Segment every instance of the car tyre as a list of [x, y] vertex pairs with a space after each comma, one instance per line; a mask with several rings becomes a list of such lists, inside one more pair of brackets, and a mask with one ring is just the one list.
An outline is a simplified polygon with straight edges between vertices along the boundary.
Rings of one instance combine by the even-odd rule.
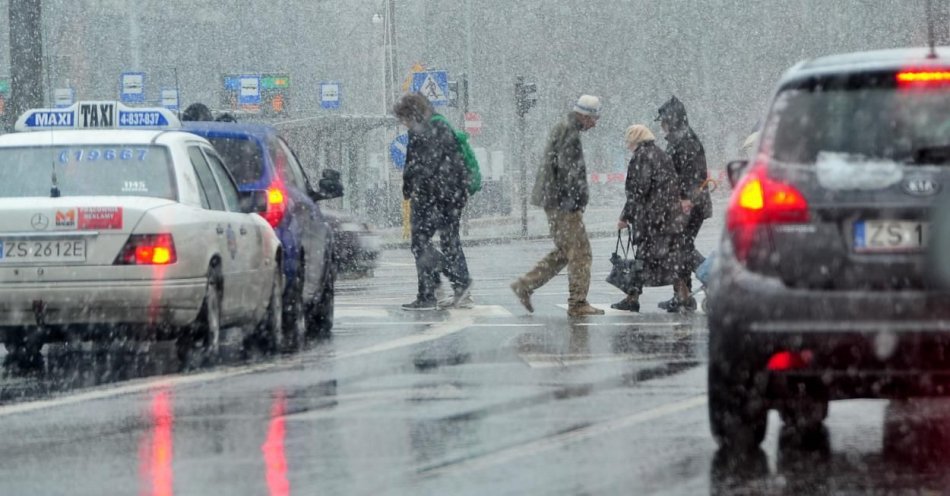
[[718, 444], [725, 449], [742, 450], [754, 449], [760, 445], [766, 433], [768, 409], [763, 398], [764, 383], [756, 369], [737, 357], [749, 356], [742, 353], [724, 353], [721, 347], [722, 335], [711, 326], [709, 346], [708, 385], [708, 409], [711, 431]]
[[219, 357], [221, 326], [221, 305], [222, 279], [219, 268], [213, 265], [209, 270], [207, 279], [205, 295], [201, 309], [195, 322], [183, 330], [176, 342], [176, 349], [179, 361], [183, 369], [188, 369], [198, 366], [216, 363]]
[[283, 318], [284, 346], [283, 351], [291, 353], [300, 350], [304, 347], [307, 333], [307, 314], [304, 299], [305, 278], [303, 261], [298, 266], [298, 272], [286, 293], [284, 299], [285, 310]]
[[307, 327], [307, 336], [314, 338], [323, 338], [328, 337], [331, 333], [333, 325], [334, 311], [334, 289], [336, 272], [331, 263], [326, 263], [322, 288], [319, 299], [311, 303], [308, 310]]
[[274, 275], [268, 304], [264, 318], [257, 326], [255, 330], [258, 346], [266, 353], [272, 353], [281, 351], [285, 344], [283, 317], [284, 309], [284, 298], [283, 269], [278, 263]]

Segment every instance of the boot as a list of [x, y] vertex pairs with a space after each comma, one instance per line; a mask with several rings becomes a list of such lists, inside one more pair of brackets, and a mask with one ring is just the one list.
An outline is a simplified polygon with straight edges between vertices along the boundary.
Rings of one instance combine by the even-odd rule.
[[614, 309], [627, 311], [634, 312], [639, 312], [640, 306], [638, 299], [640, 294], [633, 294], [628, 296], [619, 302], [611, 305], [611, 308]]
[[670, 313], [687, 313], [695, 311], [697, 307], [697, 302], [692, 296], [688, 284], [680, 279], [674, 282], [674, 298], [670, 300], [666, 310]]
[[533, 313], [534, 309], [531, 300], [531, 292], [522, 280], [519, 279], [512, 283], [510, 287], [521, 303], [529, 313]]
[[604, 311], [592, 306], [587, 302], [583, 302], [569, 307], [567, 312], [569, 317], [579, 317], [590, 316], [605, 315]]

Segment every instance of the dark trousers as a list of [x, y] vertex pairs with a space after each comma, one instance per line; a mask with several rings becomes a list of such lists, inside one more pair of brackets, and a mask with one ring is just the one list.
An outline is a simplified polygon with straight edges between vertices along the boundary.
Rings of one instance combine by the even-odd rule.
[[[415, 258], [418, 280], [418, 288], [417, 299], [424, 301], [435, 301], [435, 289], [439, 282], [440, 274], [444, 274], [451, 283], [454, 290], [458, 291], [470, 285], [471, 279], [460, 239], [460, 209], [453, 209], [440, 215], [417, 215], [414, 209], [411, 219], [411, 250]], [[436, 248], [433, 241], [435, 234], [439, 234], [441, 252]]]
[[680, 259], [676, 266], [676, 278], [685, 282], [688, 289], [692, 290], [692, 273], [696, 267], [694, 254], [695, 250], [695, 241], [705, 219], [704, 213], [698, 208], [694, 208], [687, 219], [684, 229], [679, 238], [677, 250]]

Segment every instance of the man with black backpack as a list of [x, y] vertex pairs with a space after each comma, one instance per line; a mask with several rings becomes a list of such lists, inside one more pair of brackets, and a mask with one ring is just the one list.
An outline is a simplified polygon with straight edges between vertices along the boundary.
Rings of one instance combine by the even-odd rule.
[[[417, 300], [402, 306], [406, 311], [421, 311], [449, 307], [471, 306], [471, 278], [461, 244], [459, 231], [461, 214], [469, 195], [472, 175], [466, 162], [464, 147], [453, 129], [440, 115], [436, 114], [429, 100], [421, 94], [413, 93], [403, 96], [394, 106], [394, 114], [408, 129], [409, 140], [406, 153], [406, 164], [403, 174], [403, 196], [411, 202], [411, 249], [416, 261], [418, 280]], [[436, 300], [435, 291], [439, 283], [440, 273], [444, 273], [452, 284], [454, 295], [441, 302]], [[433, 245], [433, 238], [437, 232], [440, 237], [441, 252]]]

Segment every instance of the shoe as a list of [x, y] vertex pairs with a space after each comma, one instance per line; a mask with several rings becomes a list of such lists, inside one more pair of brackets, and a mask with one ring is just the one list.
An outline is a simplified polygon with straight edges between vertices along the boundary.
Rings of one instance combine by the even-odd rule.
[[519, 280], [511, 284], [511, 288], [521, 303], [529, 313], [533, 313], [534, 309], [531, 300], [531, 291]]
[[471, 293], [472, 283], [470, 282], [466, 287], [455, 291], [454, 296], [443, 298], [439, 298], [438, 304], [439, 308], [471, 308], [475, 305]]
[[424, 311], [437, 310], [437, 303], [434, 301], [425, 301], [417, 299], [411, 303], [406, 304], [402, 305], [402, 309], [406, 311]]
[[669, 310], [670, 306], [676, 304], [677, 300], [675, 296], [674, 297], [668, 300], [662, 301], [658, 303], [658, 308], [662, 309], [663, 310]]
[[605, 314], [604, 310], [596, 308], [585, 302], [569, 308], [567, 313], [569, 317], [577, 317], [590, 316], [603, 315]]
[[625, 298], [625, 299], [611, 305], [611, 308], [614, 309], [633, 312], [639, 312], [640, 308], [639, 302], [634, 301], [630, 301]]
[[697, 301], [691, 296], [684, 300], [680, 300], [679, 298], [674, 298], [669, 301], [669, 305], [664, 309], [669, 313], [690, 313], [696, 311], [697, 307]]

